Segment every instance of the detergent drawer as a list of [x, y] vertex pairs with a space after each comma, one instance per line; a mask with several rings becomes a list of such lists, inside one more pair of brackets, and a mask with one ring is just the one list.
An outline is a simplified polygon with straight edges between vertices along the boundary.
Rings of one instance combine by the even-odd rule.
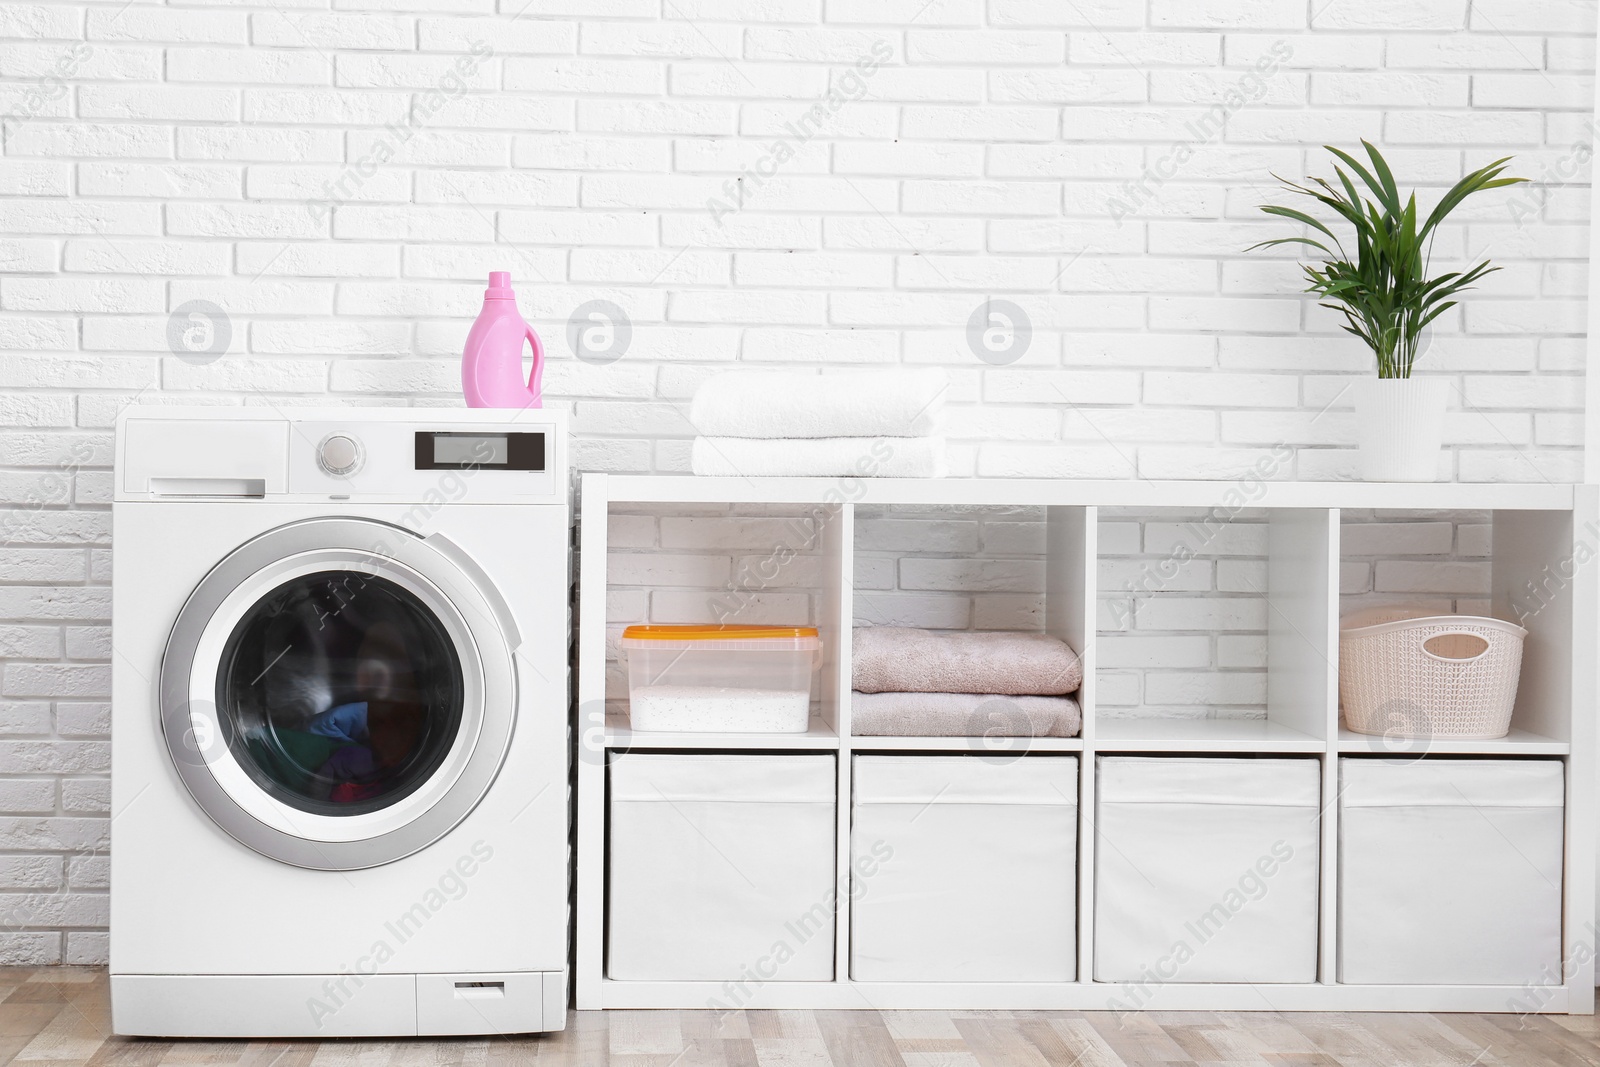
[[236, 420], [220, 417], [215, 420], [129, 420], [121, 463], [124, 493], [136, 497], [257, 497], [286, 491], [289, 454], [289, 426], [283, 422]]
[[417, 1034], [421, 1036], [510, 1034], [530, 1033], [544, 1030], [545, 973], [539, 972], [494, 974], [421, 974], [416, 977]]

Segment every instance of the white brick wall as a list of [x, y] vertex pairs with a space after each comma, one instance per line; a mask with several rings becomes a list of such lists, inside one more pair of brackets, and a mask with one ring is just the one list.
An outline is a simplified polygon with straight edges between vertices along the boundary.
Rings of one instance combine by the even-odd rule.
[[[1263, 513], [1243, 511], [1221, 526], [1207, 512], [1175, 510], [1157, 515], [1124, 509], [1102, 510], [1098, 708], [1104, 717], [1262, 717], [1266, 714], [1266, 637], [1271, 589], [1264, 557], [1267, 533]], [[1362, 512], [1341, 511], [1341, 616], [1363, 608], [1389, 604], [1417, 605], [1448, 613], [1489, 613], [1490, 529], [1487, 513]]]
[[[1437, 329], [1426, 365], [1453, 378], [1452, 471], [1459, 479], [1569, 479], [1578, 476], [1595, 4], [1572, 0], [746, 0], [307, 0], [205, 4], [7, 1], [0, 16], [0, 516], [6, 527], [0, 594], [0, 897], [22, 932], [0, 933], [0, 962], [102, 958], [104, 806], [110, 426], [119, 405], [137, 402], [457, 404], [455, 359], [489, 269], [511, 269], [525, 310], [550, 344], [550, 399], [574, 411], [579, 465], [593, 470], [684, 470], [685, 407], [700, 379], [729, 363], [940, 363], [952, 371], [957, 474], [1232, 477], [1284, 443], [1302, 450], [1281, 477], [1348, 475], [1352, 426], [1343, 386], [1365, 360], [1332, 315], [1297, 297], [1292, 263], [1241, 249], [1282, 229], [1254, 209], [1272, 193], [1269, 171], [1295, 176], [1321, 165], [1317, 143], [1373, 138], [1427, 195], [1469, 167], [1508, 152], [1541, 187], [1471, 205], [1439, 238], [1441, 263], [1488, 253], [1507, 267]], [[564, 338], [568, 316], [595, 297], [621, 306], [635, 328], [630, 351], [608, 367], [576, 361]], [[964, 341], [968, 318], [990, 296], [1015, 301], [1032, 322], [1030, 347], [1009, 367], [980, 363]], [[232, 322], [230, 352], [203, 366], [168, 350], [167, 316], [193, 298], [220, 304]], [[949, 609], [952, 576], [928, 567], [915, 593]], [[972, 599], [969, 612], [1027, 610], [998, 587]]]
[[962, 630], [1043, 630], [1044, 620], [1044, 517], [1042, 509], [985, 507], [930, 509], [858, 506], [857, 510], [854, 597], [855, 623], [864, 626], [906, 626]]

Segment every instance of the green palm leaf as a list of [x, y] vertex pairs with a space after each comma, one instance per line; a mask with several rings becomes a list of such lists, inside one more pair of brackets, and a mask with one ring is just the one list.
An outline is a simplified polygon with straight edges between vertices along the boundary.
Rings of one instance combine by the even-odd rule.
[[[1351, 155], [1331, 146], [1323, 146], [1331, 153], [1347, 164], [1378, 197], [1381, 203], [1391, 212], [1396, 213], [1400, 210], [1397, 194], [1393, 194], [1370, 173]], [[1357, 199], [1352, 189], [1351, 200]]]
[[1315, 249], [1326, 258], [1317, 266], [1302, 264], [1308, 292], [1321, 298], [1320, 306], [1336, 311], [1346, 320], [1341, 329], [1361, 339], [1374, 352], [1380, 377], [1409, 377], [1424, 327], [1458, 303], [1451, 297], [1475, 287], [1474, 283], [1498, 269], [1485, 261], [1463, 271], [1452, 271], [1429, 280], [1429, 252], [1437, 226], [1465, 199], [1477, 193], [1522, 182], [1527, 179], [1500, 177], [1511, 158], [1500, 159], [1467, 175], [1451, 186], [1421, 223], [1415, 192], [1403, 201], [1391, 168], [1375, 145], [1361, 141], [1371, 169], [1352, 154], [1327, 145], [1338, 186], [1320, 177], [1308, 177], [1304, 185], [1273, 175], [1288, 191], [1308, 199], [1337, 216], [1354, 234], [1355, 257], [1349, 256], [1337, 232], [1308, 211], [1274, 205], [1262, 206], [1263, 213], [1292, 221], [1332, 240], [1334, 249], [1306, 234], [1258, 242], [1250, 250], [1296, 244]]
[[1362, 144], [1366, 150], [1373, 164], [1373, 168], [1382, 182], [1388, 204], [1397, 204], [1399, 200], [1399, 193], [1391, 171], [1387, 163], [1377, 149], [1369, 142], [1363, 139]]

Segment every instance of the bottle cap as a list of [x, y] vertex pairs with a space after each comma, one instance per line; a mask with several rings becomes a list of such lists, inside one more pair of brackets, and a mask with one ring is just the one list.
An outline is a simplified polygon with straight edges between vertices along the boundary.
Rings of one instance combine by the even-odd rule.
[[510, 282], [510, 273], [501, 271], [490, 272], [488, 287], [485, 293], [485, 299], [511, 299], [515, 298]]

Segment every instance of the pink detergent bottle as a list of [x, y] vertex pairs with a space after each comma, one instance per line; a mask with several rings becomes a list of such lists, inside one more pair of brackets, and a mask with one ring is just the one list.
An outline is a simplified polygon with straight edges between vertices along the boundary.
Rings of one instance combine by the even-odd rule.
[[[462, 362], [462, 384], [467, 406], [477, 408], [511, 408], [542, 407], [541, 380], [544, 357], [541, 341], [518, 311], [508, 272], [491, 272], [482, 309], [467, 337]], [[522, 379], [524, 341], [531, 343], [533, 356], [532, 370], [525, 384]]]

